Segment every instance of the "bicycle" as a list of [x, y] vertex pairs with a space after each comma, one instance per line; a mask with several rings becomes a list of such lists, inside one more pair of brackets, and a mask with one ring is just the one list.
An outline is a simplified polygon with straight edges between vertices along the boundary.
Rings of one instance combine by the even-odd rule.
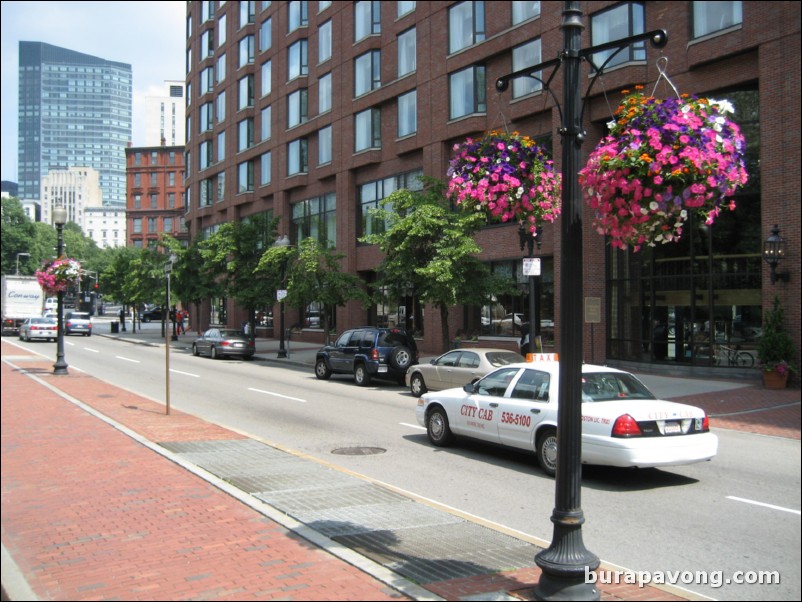
[[716, 365], [721, 365], [723, 359], [726, 359], [726, 365], [750, 368], [754, 366], [755, 362], [755, 357], [751, 353], [741, 350], [739, 345], [732, 347], [722, 345], [718, 345], [715, 360]]

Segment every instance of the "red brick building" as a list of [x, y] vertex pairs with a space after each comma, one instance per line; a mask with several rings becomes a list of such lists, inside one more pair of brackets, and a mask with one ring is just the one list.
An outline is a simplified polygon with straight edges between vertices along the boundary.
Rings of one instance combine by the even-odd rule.
[[156, 244], [160, 235], [165, 232], [178, 239], [188, 241], [189, 236], [184, 219], [185, 206], [184, 167], [184, 146], [160, 146], [158, 147], [130, 147], [126, 149], [127, 202], [126, 207], [128, 246], [143, 248]]
[[[187, 16], [187, 223], [192, 237], [207, 236], [220, 224], [265, 211], [281, 219], [280, 231], [294, 243], [313, 235], [347, 255], [343, 267], [372, 286], [381, 257], [377, 248], [359, 243], [359, 237], [377, 227], [367, 212], [396, 188], [414, 186], [419, 173], [444, 179], [453, 145], [494, 128], [510, 128], [535, 138], [561, 162], [562, 71], [557, 71], [547, 91], [534, 80], [520, 80], [502, 94], [493, 85], [503, 75], [558, 57], [564, 45], [562, 2], [293, 2], [189, 2]], [[659, 80], [658, 58], [668, 59], [666, 74], [678, 92], [731, 100], [748, 144], [749, 183], [735, 198], [739, 208], [709, 228], [692, 225], [680, 243], [634, 253], [615, 250], [591, 228], [592, 213], [585, 209], [583, 288], [575, 293], [599, 312], [584, 325], [584, 359], [694, 371], [727, 370], [726, 374], [739, 377], [743, 371], [716, 364], [710, 341], [752, 349], [760, 331], [762, 312], [777, 294], [783, 303], [789, 327], [800, 348], [800, 2], [583, 2], [583, 49], [655, 29], [667, 30], [669, 43], [662, 50], [640, 43], [617, 55], [588, 93], [590, 65], [583, 65], [584, 123], [583, 162], [602, 136], [624, 89], [640, 83], [659, 97], [676, 94], [667, 80]], [[483, 258], [497, 274], [506, 274], [520, 284], [521, 296], [499, 296], [493, 306], [452, 308], [450, 327], [488, 344], [517, 346], [519, 321], [528, 320], [527, 281], [521, 274], [521, 252], [516, 224], [490, 225], [477, 236]], [[359, 324], [403, 323], [414, 329], [424, 352], [441, 352], [439, 313], [418, 303], [413, 290], [369, 309], [355, 303], [329, 310], [337, 331]], [[561, 228], [546, 224], [541, 248], [540, 321], [544, 336], [559, 347], [560, 262]], [[788, 244], [781, 271], [790, 273], [790, 282], [771, 283], [761, 250], [775, 223]], [[237, 325], [244, 315], [227, 299], [211, 299], [202, 321], [211, 321], [213, 308], [226, 307], [230, 322]], [[288, 309], [288, 324], [301, 323], [316, 307], [309, 305]], [[320, 337], [310, 329], [303, 337]], [[266, 313], [274, 301], [265, 299]]]

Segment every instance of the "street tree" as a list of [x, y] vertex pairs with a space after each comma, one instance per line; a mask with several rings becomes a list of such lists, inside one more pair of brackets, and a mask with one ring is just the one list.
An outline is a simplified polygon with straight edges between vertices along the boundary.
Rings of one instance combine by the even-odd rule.
[[42, 258], [37, 255], [31, 247], [31, 243], [35, 238], [36, 229], [33, 223], [25, 213], [18, 199], [11, 197], [2, 199], [2, 220], [0, 224], [0, 260], [3, 274], [13, 274], [16, 270], [18, 253], [30, 253], [29, 257], [20, 257], [20, 273], [29, 275], [33, 274], [40, 264]]
[[422, 302], [432, 304], [439, 310], [441, 325], [442, 349], [450, 347], [449, 308], [458, 304], [481, 305], [489, 303], [493, 294], [516, 292], [508, 279], [494, 277], [487, 266], [476, 257], [481, 251], [473, 236], [486, 223], [483, 215], [457, 211], [451, 207], [445, 192], [445, 184], [435, 178], [422, 178], [424, 188], [415, 191], [404, 189], [393, 192], [371, 216], [387, 225], [384, 230], [361, 238], [362, 242], [377, 244], [384, 254], [384, 258], [378, 270], [380, 284], [397, 293], [410, 287]]

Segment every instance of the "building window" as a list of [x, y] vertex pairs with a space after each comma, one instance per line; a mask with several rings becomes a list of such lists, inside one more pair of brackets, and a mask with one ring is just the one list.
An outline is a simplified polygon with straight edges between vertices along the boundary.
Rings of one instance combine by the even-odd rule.
[[354, 63], [355, 73], [355, 97], [358, 97], [368, 92], [381, 86], [381, 52], [378, 50], [373, 50], [356, 58]]
[[308, 118], [308, 93], [305, 87], [290, 93], [287, 97], [288, 115], [288, 129], [306, 122]]
[[[591, 16], [592, 44], [593, 46], [621, 39], [645, 32], [645, 25], [644, 6], [639, 3], [624, 3]], [[607, 68], [635, 61], [644, 61], [646, 57], [645, 41], [629, 45], [615, 55], [606, 66]], [[593, 54], [592, 60], [596, 68], [600, 68], [609, 57], [616, 53], [614, 49]]]
[[134, 218], [133, 221], [133, 233], [137, 234], [141, 234], [142, 232], [142, 218]]
[[173, 187], [175, 186], [175, 172], [168, 172], [168, 186]]
[[200, 80], [199, 93], [201, 96], [212, 91], [214, 87], [214, 69], [211, 67], [205, 67], [200, 74]]
[[215, 179], [216, 183], [216, 198], [217, 202], [222, 202], [225, 198], [225, 172], [223, 171], [216, 175]]
[[540, 1], [512, 1], [512, 24], [515, 25], [519, 24], [527, 20], [532, 19], [540, 15]]
[[227, 40], [227, 15], [223, 13], [220, 16], [218, 20], [218, 47], [223, 46]]
[[157, 209], [158, 207], [158, 193], [150, 193], [149, 196], [150, 208], [153, 209]]
[[271, 152], [266, 152], [261, 155], [260, 160], [260, 185], [265, 186], [270, 184], [272, 179], [271, 157]]
[[484, 1], [473, 2], [467, 0], [449, 8], [449, 55], [485, 40], [485, 22]]
[[[359, 203], [358, 208], [360, 220], [361, 236], [385, 232], [387, 227], [386, 223], [372, 214], [372, 210], [379, 208], [382, 202], [392, 193], [399, 189], [422, 190], [422, 185], [419, 178], [423, 175], [422, 169], [366, 183], [358, 187], [358, 197]], [[384, 205], [384, 209], [390, 209]]]
[[213, 102], [203, 103], [200, 107], [199, 124], [199, 131], [200, 133], [213, 130], [214, 120], [214, 106]]
[[200, 59], [201, 61], [211, 56], [214, 56], [214, 29], [208, 29], [201, 34], [200, 55]]
[[168, 233], [172, 233], [173, 231], [173, 218], [171, 217], [165, 217], [163, 221], [164, 227], [164, 232]]
[[692, 3], [693, 7], [693, 37], [698, 38], [742, 23], [742, 2], [738, 1], [697, 1]]
[[239, 80], [238, 85], [238, 90], [237, 109], [240, 110], [254, 106], [254, 75], [247, 75]]
[[158, 231], [158, 218], [154, 217], [149, 217], [148, 219], [147, 217], [148, 229], [148, 233], [157, 233]]
[[261, 110], [260, 131], [260, 140], [265, 141], [270, 139], [272, 135], [272, 126], [271, 122], [272, 116], [272, 106], [268, 106]]
[[243, 67], [254, 62], [254, 35], [247, 35], [239, 41], [239, 52], [238, 56], [239, 58], [238, 67]]
[[205, 23], [207, 21], [213, 20], [214, 16], [214, 6], [215, 2], [212, 0], [204, 0], [200, 3], [201, 5], [201, 23]]
[[141, 166], [142, 164], [142, 154], [139, 150], [134, 153], [134, 165], [137, 166]]
[[328, 248], [336, 248], [336, 193], [329, 193], [322, 196], [310, 198], [292, 205], [292, 233], [295, 240], [300, 241], [306, 238], [312, 238], [316, 240], [322, 245]]
[[216, 80], [218, 83], [224, 81], [226, 77], [226, 54], [222, 54], [218, 59], [216, 63]]
[[416, 6], [416, 1], [397, 1], [397, 17], [401, 17], [415, 10]]
[[174, 209], [175, 207], [175, 193], [170, 192], [172, 193], [168, 193], [168, 208], [170, 209]]
[[[516, 47], [512, 49], [513, 73], [525, 68], [537, 65], [541, 62], [541, 46], [540, 39], [536, 39]], [[542, 82], [531, 77], [518, 77], [513, 80], [512, 94], [513, 98], [519, 98], [526, 95], [534, 93], [542, 89]], [[540, 71], [535, 74], [540, 78]]]
[[272, 90], [272, 61], [268, 60], [261, 65], [261, 85], [260, 92], [262, 98], [270, 94]]
[[141, 203], [142, 195], [138, 193], [133, 195], [134, 201], [134, 209], [141, 209]]
[[249, 160], [239, 164], [238, 167], [237, 187], [238, 193], [248, 192], [253, 191], [254, 184], [253, 175], [253, 161]]
[[381, 112], [379, 108], [372, 108], [355, 114], [355, 152], [358, 152], [370, 149], [381, 148]]
[[216, 113], [218, 122], [222, 122], [225, 121], [226, 115], [226, 92], [222, 91], [216, 98]]
[[261, 25], [259, 39], [259, 48], [260, 52], [264, 52], [272, 47], [272, 19], [268, 17]]
[[287, 170], [288, 176], [291, 176], [308, 172], [308, 147], [306, 138], [302, 138], [290, 142], [287, 146]]
[[318, 114], [322, 114], [331, 110], [332, 106], [332, 73], [327, 73], [319, 79], [318, 86]]
[[322, 63], [331, 58], [332, 54], [332, 22], [330, 20], [320, 25], [318, 32], [318, 52], [319, 50], [318, 62]]
[[255, 1], [252, 0], [248, 1], [241, 0], [240, 3], [240, 12], [239, 27], [241, 28], [247, 25], [255, 22]]
[[253, 118], [248, 118], [238, 122], [238, 139], [237, 150], [240, 152], [254, 145], [254, 137]]
[[417, 111], [416, 90], [398, 97], [398, 137], [404, 137], [416, 133], [417, 129]]
[[398, 36], [398, 78], [416, 71], [416, 29], [412, 28]]
[[357, 42], [369, 36], [381, 33], [381, 20], [380, 7], [381, 3], [378, 1], [359, 1], [355, 3], [355, 37], [354, 41]]
[[454, 119], [468, 115], [486, 112], [485, 66], [472, 66], [449, 75], [450, 119]]
[[227, 132], [223, 131], [217, 134], [217, 161], [222, 163], [225, 159], [226, 153], [226, 133]]
[[330, 163], [332, 160], [332, 126], [329, 126], [322, 128], [318, 131], [318, 165], [324, 165]]
[[140, 173], [134, 173], [133, 176], [133, 186], [139, 189], [142, 185], [142, 174]]
[[306, 39], [302, 39], [297, 41], [290, 46], [288, 50], [288, 79], [291, 80], [297, 77], [308, 74], [308, 44]]
[[288, 3], [289, 7], [288, 34], [302, 27], [306, 27], [308, 24], [308, 2], [306, 1], [293, 0]]
[[199, 146], [199, 169], [203, 170], [207, 168], [212, 164], [213, 158], [213, 149], [211, 141], [202, 141]]

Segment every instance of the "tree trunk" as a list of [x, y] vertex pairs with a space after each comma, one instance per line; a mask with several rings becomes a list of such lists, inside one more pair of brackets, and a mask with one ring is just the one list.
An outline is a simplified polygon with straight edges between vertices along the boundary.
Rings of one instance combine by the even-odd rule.
[[443, 303], [440, 307], [441, 326], [442, 346], [441, 354], [449, 350], [451, 346], [449, 333], [448, 312], [448, 306]]

